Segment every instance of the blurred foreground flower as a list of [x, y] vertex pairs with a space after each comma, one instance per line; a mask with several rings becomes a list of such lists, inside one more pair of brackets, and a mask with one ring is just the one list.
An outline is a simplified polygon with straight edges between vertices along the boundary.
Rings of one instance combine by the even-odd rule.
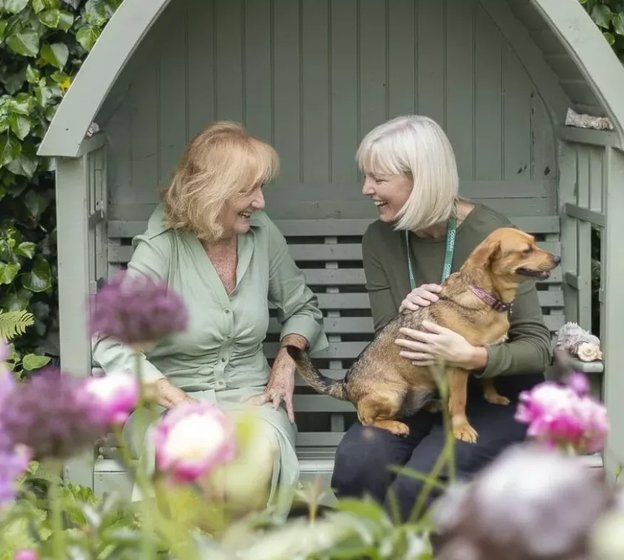
[[598, 517], [612, 504], [612, 492], [601, 473], [592, 472], [579, 459], [534, 446], [517, 446], [510, 449], [477, 476], [472, 483], [451, 490], [434, 507], [434, 520], [440, 535], [438, 560], [587, 560], [591, 528]]
[[19, 445], [12, 449], [4, 449], [0, 448], [0, 512], [4, 505], [13, 501], [16, 494], [16, 480], [27, 470], [31, 456], [30, 451], [26, 446]]
[[609, 427], [606, 409], [603, 405], [585, 393], [586, 384], [581, 384], [579, 373], [572, 377], [572, 386], [562, 386], [552, 382], [545, 382], [538, 385], [531, 390], [521, 393], [516, 417], [518, 421], [529, 424], [528, 433], [529, 437], [553, 447], [573, 450], [577, 453], [593, 453], [601, 450], [604, 446]]
[[159, 423], [155, 428], [154, 435], [157, 468], [171, 475], [175, 481], [194, 481], [203, 475], [208, 474], [218, 466], [233, 459], [235, 452], [234, 424], [230, 417], [214, 404], [205, 402], [181, 405], [171, 410]]
[[171, 290], [166, 283], [144, 276], [131, 276], [122, 271], [109, 280], [91, 301], [90, 318], [91, 334], [110, 336], [120, 341], [135, 347], [140, 347], [159, 340], [165, 337], [186, 330], [188, 315], [181, 297]]
[[106, 430], [106, 425], [102, 422], [91, 395], [85, 391], [85, 380], [61, 373], [56, 368], [47, 368], [27, 382], [15, 384], [9, 398], [3, 400], [3, 405], [0, 409], [0, 432], [14, 444], [23, 444], [31, 449], [34, 458], [67, 458], [87, 446], [92, 445]]
[[137, 405], [139, 397], [139, 385], [135, 377], [125, 374], [110, 374], [105, 376], [90, 378], [85, 384], [85, 390], [93, 399], [96, 406], [96, 413], [102, 423], [108, 425], [122, 425], [127, 419], [130, 413]]
[[19, 549], [15, 554], [13, 560], [38, 560], [39, 556], [36, 550], [32, 549]]

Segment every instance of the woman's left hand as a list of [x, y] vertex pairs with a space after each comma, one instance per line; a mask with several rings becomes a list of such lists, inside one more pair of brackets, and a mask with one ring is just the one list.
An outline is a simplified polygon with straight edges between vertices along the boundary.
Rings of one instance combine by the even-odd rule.
[[415, 366], [428, 366], [440, 361], [444, 362], [450, 365], [470, 369], [477, 349], [467, 341], [464, 337], [448, 328], [443, 327], [429, 321], [423, 321], [421, 330], [402, 327], [399, 332], [406, 338], [399, 338], [394, 342], [403, 348], [399, 354], [412, 362]]
[[260, 405], [271, 402], [275, 411], [283, 401], [289, 420], [293, 423], [295, 423], [293, 401], [293, 396], [295, 385], [295, 378], [296, 364], [288, 354], [285, 348], [280, 348], [273, 364], [269, 380], [263, 394], [252, 398], [249, 402], [253, 404]]

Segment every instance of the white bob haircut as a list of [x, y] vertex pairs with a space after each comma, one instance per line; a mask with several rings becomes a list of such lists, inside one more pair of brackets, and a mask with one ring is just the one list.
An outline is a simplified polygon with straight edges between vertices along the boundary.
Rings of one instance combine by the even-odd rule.
[[409, 115], [394, 118], [376, 127], [365, 136], [358, 149], [356, 159], [362, 173], [378, 173], [386, 175], [405, 174], [413, 180], [413, 187], [408, 199], [398, 213], [395, 229], [417, 231], [448, 220], [458, 197], [458, 175], [456, 162], [453, 150], [448, 138], [440, 126], [427, 116]]

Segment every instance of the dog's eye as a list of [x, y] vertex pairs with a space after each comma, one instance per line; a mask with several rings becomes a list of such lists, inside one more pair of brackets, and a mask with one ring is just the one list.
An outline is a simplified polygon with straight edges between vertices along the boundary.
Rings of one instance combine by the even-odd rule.
[[522, 255], [525, 256], [529, 256], [533, 251], [534, 250], [530, 247], [522, 251]]

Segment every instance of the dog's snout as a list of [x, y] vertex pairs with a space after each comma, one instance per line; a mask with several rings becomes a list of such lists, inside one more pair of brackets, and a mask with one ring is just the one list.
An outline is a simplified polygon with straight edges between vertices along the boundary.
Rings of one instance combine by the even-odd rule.
[[554, 255], [553, 258], [553, 262], [555, 266], [557, 266], [559, 265], [561, 261], [561, 257], [556, 255]]

